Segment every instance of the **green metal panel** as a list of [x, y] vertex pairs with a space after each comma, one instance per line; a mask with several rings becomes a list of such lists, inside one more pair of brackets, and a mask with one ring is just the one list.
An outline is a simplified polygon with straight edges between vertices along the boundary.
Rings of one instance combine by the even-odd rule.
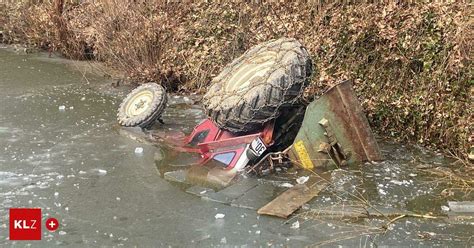
[[305, 168], [310, 169], [317, 167], [326, 167], [332, 165], [341, 166], [356, 162], [381, 160], [382, 157], [371, 129], [353, 89], [351, 81], [344, 81], [330, 89], [318, 99], [314, 101], [307, 107], [302, 126], [298, 133], [293, 145], [289, 152], [290, 158], [297, 164]]

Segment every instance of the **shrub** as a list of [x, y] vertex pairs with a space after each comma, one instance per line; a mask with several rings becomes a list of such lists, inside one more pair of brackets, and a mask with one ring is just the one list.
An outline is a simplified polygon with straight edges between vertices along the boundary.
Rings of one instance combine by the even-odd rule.
[[472, 80], [471, 58], [472, 31], [469, 27], [469, 4], [461, 2], [447, 3], [382, 3], [330, 4], [293, 2], [257, 4], [244, 2], [201, 3], [164, 3], [160, 1], [87, 0], [81, 1], [65, 1], [60, 16], [56, 5], [47, 1], [26, 1], [3, 3], [0, 24], [4, 42], [22, 42], [39, 47], [62, 52], [67, 57], [80, 59], [91, 58], [99, 60], [126, 73], [130, 79], [142, 81], [149, 80], [160, 81], [171, 90], [204, 91], [211, 78], [217, 74], [224, 65], [253, 45], [266, 40], [283, 36], [294, 37], [302, 41], [314, 57], [316, 71], [308, 95], [312, 98], [343, 79], [354, 79], [355, 87], [372, 125], [379, 132], [441, 149], [463, 156], [472, 144]]

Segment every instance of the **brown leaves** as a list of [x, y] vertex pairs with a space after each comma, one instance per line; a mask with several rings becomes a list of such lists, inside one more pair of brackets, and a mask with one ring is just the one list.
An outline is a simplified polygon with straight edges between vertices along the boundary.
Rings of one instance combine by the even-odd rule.
[[[396, 133], [400, 139], [410, 140], [462, 153], [467, 150], [472, 142], [467, 139], [473, 134], [472, 91], [471, 49], [473, 38], [468, 4], [460, 2], [413, 3], [341, 4], [306, 4], [302, 2], [268, 3], [264, 5], [232, 1], [216, 3], [203, 2], [165, 4], [159, 1], [129, 1], [115, 0], [93, 1], [86, 0], [78, 4], [66, 6], [65, 16], [76, 41], [91, 46], [96, 59], [127, 73], [130, 77], [138, 81], [149, 80], [161, 81], [172, 89], [197, 90], [205, 91], [212, 77], [218, 73], [223, 66], [252, 46], [272, 38], [295, 37], [303, 42], [313, 57], [315, 71], [312, 85], [305, 93], [310, 96], [319, 95], [332, 85], [344, 79], [353, 79], [360, 98], [372, 124], [378, 131], [389, 134]], [[0, 25], [7, 42], [23, 41], [41, 47], [52, 46], [67, 54], [74, 54], [62, 48], [55, 35], [54, 26], [48, 11], [51, 7], [48, 1], [36, 4], [21, 1], [0, 6]]]

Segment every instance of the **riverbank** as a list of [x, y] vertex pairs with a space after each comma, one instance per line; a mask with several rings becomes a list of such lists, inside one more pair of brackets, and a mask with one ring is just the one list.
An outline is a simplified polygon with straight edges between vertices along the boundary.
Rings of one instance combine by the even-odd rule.
[[[59, 222], [59, 229], [52, 233], [43, 226], [41, 241], [9, 241], [7, 225], [0, 225], [0, 247], [29, 246], [50, 247], [59, 246], [188, 247], [255, 246], [296, 247], [319, 246], [394, 246], [399, 247], [472, 246], [472, 216], [457, 213], [450, 203], [474, 199], [472, 195], [460, 194], [458, 190], [449, 188], [439, 179], [430, 176], [430, 171], [448, 171], [452, 160], [423, 148], [383, 139], [377, 140], [386, 161], [353, 166], [332, 171], [330, 185], [288, 220], [256, 214], [255, 206], [284, 190], [305, 172], [298, 169], [282, 170], [260, 177], [251, 174], [234, 186], [252, 184], [241, 199], [230, 204], [211, 198], [204, 200], [207, 190], [191, 191], [193, 184], [166, 181], [170, 172], [189, 170], [191, 162], [201, 158], [192, 153], [179, 153], [151, 137], [158, 132], [188, 132], [206, 116], [203, 109], [187, 97], [170, 95], [169, 105], [163, 116], [164, 122], [147, 131], [118, 127], [115, 112], [129, 87], [123, 86], [115, 88], [104, 78], [84, 70], [89, 64], [55, 57], [50, 58], [47, 53], [16, 54], [7, 49], [0, 49], [0, 143], [2, 150], [0, 154], [0, 221], [8, 224], [10, 208], [41, 208], [44, 220], [54, 216]], [[194, 170], [193, 179], [206, 179], [202, 171]], [[137, 147], [144, 148], [140, 154], [135, 152]], [[239, 190], [234, 188], [234, 197]], [[433, 218], [417, 217], [426, 215]]]
[[311, 4], [293, 3], [260, 5], [248, 3], [223, 3], [165, 4], [153, 2], [122, 3], [118, 0], [96, 1], [40, 3], [25, 1], [1, 4], [0, 28], [3, 42], [23, 43], [50, 51], [57, 51], [70, 58], [98, 60], [124, 73], [126, 80], [139, 81], [154, 80], [162, 83], [171, 91], [183, 91], [204, 92], [212, 77], [221, 70], [223, 66], [252, 46], [266, 40], [283, 36], [294, 37], [302, 41], [312, 55], [316, 70], [308, 94], [309, 98], [317, 96], [328, 87], [343, 79], [354, 79], [356, 90], [373, 128], [383, 135], [437, 149], [460, 159], [466, 159], [469, 150], [473, 143], [472, 82], [471, 57], [472, 31], [469, 27], [469, 7], [467, 3], [389, 4]]

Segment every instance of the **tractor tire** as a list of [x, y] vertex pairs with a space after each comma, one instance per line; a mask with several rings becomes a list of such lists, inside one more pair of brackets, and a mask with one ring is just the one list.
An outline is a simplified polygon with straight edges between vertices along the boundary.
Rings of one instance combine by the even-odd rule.
[[136, 88], [126, 96], [126, 97], [122, 102], [118, 110], [117, 117], [119, 124], [126, 127], [133, 127], [138, 126], [142, 128], [147, 128], [153, 125], [161, 116], [167, 103], [167, 97], [165, 89], [161, 85], [154, 83], [146, 83]]
[[285, 108], [282, 112], [279, 117], [276, 118], [275, 123], [273, 137], [274, 142], [268, 150], [270, 152], [277, 152], [282, 151], [292, 145], [299, 131], [303, 121], [305, 113], [306, 106], [301, 104], [291, 108]]
[[212, 80], [212, 84], [203, 98], [203, 103], [207, 116], [221, 128], [234, 133], [243, 133], [257, 130], [262, 127], [265, 123], [278, 117], [284, 108], [298, 105], [303, 94], [305, 87], [309, 84], [312, 71], [312, 63], [309, 55], [305, 48], [296, 39], [283, 38], [272, 40], [253, 47], [225, 67], [221, 73]]

